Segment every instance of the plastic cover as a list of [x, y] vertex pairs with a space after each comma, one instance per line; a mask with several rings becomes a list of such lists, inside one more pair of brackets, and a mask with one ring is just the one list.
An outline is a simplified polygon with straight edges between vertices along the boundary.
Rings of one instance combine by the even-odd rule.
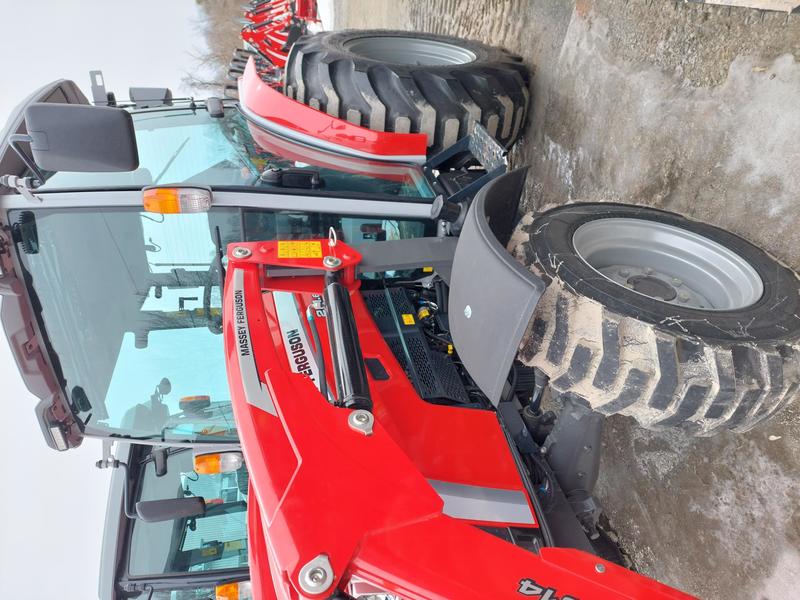
[[455, 347], [461, 360], [474, 381], [494, 404], [498, 404], [520, 343], [546, 284], [513, 258], [506, 250], [525, 181], [526, 169], [518, 169], [496, 179], [483, 188], [475, 198], [466, 218], [456, 249], [451, 276], [449, 310], [451, 332]]

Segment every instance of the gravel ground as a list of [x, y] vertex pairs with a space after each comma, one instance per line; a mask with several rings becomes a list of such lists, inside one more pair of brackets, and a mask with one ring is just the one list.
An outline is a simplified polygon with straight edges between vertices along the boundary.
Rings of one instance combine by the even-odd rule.
[[[504, 0], [415, 2], [411, 0], [335, 0], [336, 27], [409, 29], [464, 36], [503, 46], [522, 56], [533, 71], [533, 114], [525, 135], [511, 153], [514, 165], [531, 165], [525, 204], [530, 210], [574, 200], [619, 201], [658, 206], [726, 227], [761, 245], [794, 268], [800, 267], [800, 213], [795, 206], [800, 190], [800, 17], [663, 0]], [[747, 434], [690, 440], [679, 433], [649, 433], [624, 417], [609, 418], [605, 435], [599, 497], [639, 571], [704, 598], [793, 598], [800, 571], [800, 437], [796, 405], [774, 420]]]

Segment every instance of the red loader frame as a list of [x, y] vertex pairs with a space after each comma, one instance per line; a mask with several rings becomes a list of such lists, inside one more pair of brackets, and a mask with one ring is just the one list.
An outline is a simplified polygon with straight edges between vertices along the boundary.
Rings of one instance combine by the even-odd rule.
[[[541, 598], [565, 600], [615, 598], [687, 598], [684, 594], [587, 553], [572, 549], [544, 547], [537, 555], [478, 529], [479, 521], [445, 515], [445, 503], [434, 488], [438, 483], [500, 491], [524, 500], [510, 521], [490, 523], [538, 528], [539, 521], [494, 413], [426, 403], [419, 397], [387, 345], [364, 303], [356, 274], [362, 258], [358, 251], [334, 239], [242, 243], [229, 246], [224, 306], [224, 334], [229, 382], [242, 445], [250, 472], [249, 525], [251, 574], [255, 598], [327, 598], [337, 590], [350, 595], [389, 592], [406, 599], [439, 598]], [[363, 360], [378, 360], [387, 376], [366, 375]], [[336, 382], [335, 390], [327, 390], [323, 381]]]

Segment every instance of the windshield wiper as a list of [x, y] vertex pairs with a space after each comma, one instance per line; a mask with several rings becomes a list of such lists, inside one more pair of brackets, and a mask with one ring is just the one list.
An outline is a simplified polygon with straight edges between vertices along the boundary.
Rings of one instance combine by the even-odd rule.
[[161, 171], [155, 178], [153, 181], [153, 185], [157, 185], [160, 180], [164, 175], [177, 157], [181, 152], [186, 145], [190, 141], [190, 137], [187, 137], [180, 145], [175, 152], [169, 159], [164, 167]]

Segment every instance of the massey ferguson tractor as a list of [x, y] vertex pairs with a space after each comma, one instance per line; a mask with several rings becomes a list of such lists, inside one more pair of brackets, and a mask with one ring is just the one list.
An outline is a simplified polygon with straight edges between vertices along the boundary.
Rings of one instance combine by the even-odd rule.
[[[102, 466], [129, 468], [109, 447], [114, 440], [165, 449], [191, 451], [197, 473], [232, 473], [247, 463], [247, 564], [250, 575], [212, 593], [169, 571], [142, 584], [128, 570], [115, 589], [118, 598], [326, 598], [373, 600], [527, 598], [554, 600], [688, 597], [628, 569], [600, 522], [601, 509], [594, 496], [604, 415], [627, 414], [647, 428], [680, 428], [688, 436], [747, 430], [782, 410], [797, 390], [800, 289], [796, 275], [768, 254], [731, 233], [668, 212], [621, 204], [573, 202], [540, 214], [517, 214], [527, 172], [507, 169], [507, 149], [524, 130], [529, 101], [527, 70], [517, 57], [476, 42], [419, 33], [344, 31], [302, 37], [291, 47], [280, 87], [262, 79], [251, 59], [238, 82], [238, 101], [175, 99], [167, 89], [133, 88], [127, 102], [116, 101], [93, 73], [93, 106], [71, 81], [59, 81], [32, 94], [9, 121], [0, 150], [0, 242], [2, 322], [50, 447], [66, 451], [90, 436], [104, 439]], [[135, 491], [109, 506], [150, 522], [172, 522], [183, 531], [218, 512], [214, 499], [179, 493], [155, 504]]]

